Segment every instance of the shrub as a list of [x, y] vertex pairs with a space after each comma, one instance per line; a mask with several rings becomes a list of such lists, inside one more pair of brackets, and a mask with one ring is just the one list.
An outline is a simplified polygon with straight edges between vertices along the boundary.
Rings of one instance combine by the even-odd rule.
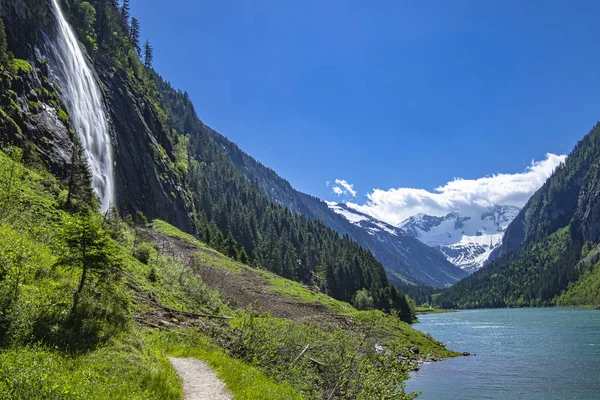
[[362, 289], [357, 292], [355, 297], [354, 304], [353, 304], [357, 309], [361, 310], [365, 310], [372, 309], [374, 305], [374, 301], [372, 297], [366, 289]]
[[12, 60], [12, 66], [14, 71], [18, 74], [22, 74], [32, 72], [33, 68], [29, 62], [25, 60], [16, 58]]
[[148, 264], [150, 260], [152, 252], [152, 245], [148, 243], [144, 242], [139, 244], [134, 248], [133, 252], [133, 256], [138, 260], [144, 264]]

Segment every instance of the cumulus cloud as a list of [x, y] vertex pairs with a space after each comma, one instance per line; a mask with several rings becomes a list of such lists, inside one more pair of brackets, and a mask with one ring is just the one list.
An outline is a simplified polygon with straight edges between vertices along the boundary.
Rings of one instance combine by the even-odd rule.
[[512, 174], [498, 174], [477, 179], [465, 179], [457, 178], [437, 188], [433, 192], [424, 189], [408, 188], [394, 188], [387, 190], [375, 189], [367, 195], [367, 202], [361, 205], [352, 203], [347, 204], [353, 208], [389, 223], [396, 225], [409, 217], [418, 213], [441, 216], [453, 211], [466, 215], [494, 205], [510, 205], [522, 207], [536, 190], [540, 188], [556, 167], [566, 159], [566, 155], [558, 155], [547, 153], [545, 159], [540, 161], [533, 161], [523, 172]]
[[[332, 188], [333, 192], [337, 195], [339, 196], [343, 194], [345, 195], [349, 195], [353, 197], [356, 197], [357, 193], [354, 189], [352, 184], [349, 183], [345, 180], [340, 179], [336, 179], [335, 184]], [[330, 182], [328, 180], [327, 185], [329, 186]]]

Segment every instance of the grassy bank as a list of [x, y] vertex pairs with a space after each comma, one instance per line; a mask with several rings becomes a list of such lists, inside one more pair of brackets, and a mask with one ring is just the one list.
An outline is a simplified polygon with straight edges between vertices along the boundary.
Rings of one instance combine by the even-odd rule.
[[451, 312], [456, 312], [456, 310], [452, 309], [431, 308], [429, 307], [416, 307], [416, 311], [417, 315], [428, 314], [446, 313]]
[[[0, 151], [0, 398], [13, 399], [43, 398], [54, 399], [181, 399], [181, 381], [165, 357], [170, 356], [196, 357], [210, 364], [237, 399], [274, 399], [409, 398], [400, 389], [419, 359], [437, 359], [456, 355], [430, 337], [415, 330], [395, 316], [374, 310], [357, 310], [314, 289], [237, 262], [160, 220], [147, 224], [135, 220], [123, 221], [115, 214], [106, 215], [75, 213], [65, 208], [66, 186], [41, 168], [25, 168], [16, 151], [11, 157]], [[87, 280], [82, 279], [85, 263], [81, 263], [73, 232], [90, 238], [95, 258], [89, 260]]]

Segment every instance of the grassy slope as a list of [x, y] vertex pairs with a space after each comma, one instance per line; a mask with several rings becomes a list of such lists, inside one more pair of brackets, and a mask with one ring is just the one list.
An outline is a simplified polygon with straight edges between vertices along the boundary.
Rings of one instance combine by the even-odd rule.
[[585, 273], [575, 282], [569, 284], [568, 290], [557, 297], [555, 301], [558, 306], [581, 306], [585, 307], [600, 306], [600, 265], [597, 265], [594, 269]]
[[588, 246], [584, 246], [583, 254], [576, 268], [582, 272], [578, 280], [569, 284], [567, 290], [564, 291], [554, 299], [555, 304], [561, 306], [577, 306], [588, 307], [600, 305], [600, 247], [595, 247], [589, 251]]
[[[0, 330], [5, 328], [4, 343], [0, 349], [0, 398], [181, 399], [181, 383], [165, 357], [169, 355], [195, 357], [205, 360], [216, 370], [236, 399], [321, 398], [324, 392], [319, 391], [333, 381], [320, 370], [354, 362], [354, 355], [370, 355], [365, 343], [372, 340], [400, 349], [419, 347], [421, 355], [434, 359], [456, 355], [396, 318], [377, 311], [357, 311], [349, 305], [311, 291], [301, 285], [237, 263], [163, 222], [155, 221], [153, 234], [178, 237], [195, 246], [193, 258], [171, 254], [143, 235], [146, 230], [135, 230], [123, 224], [115, 229], [115, 241], [124, 266], [123, 277], [113, 283], [110, 292], [87, 293], [91, 329], [98, 334], [98, 341], [86, 349], [72, 349], [59, 344], [65, 316], [69, 309], [80, 271], [53, 266], [64, 244], [59, 234], [64, 218], [73, 218], [59, 208], [65, 194], [64, 187], [45, 171], [32, 172], [0, 151], [0, 259], [4, 268], [0, 273], [0, 294], [12, 293], [12, 288], [18, 288], [17, 299], [0, 318]], [[293, 303], [294, 307], [312, 307], [329, 319], [325, 323], [316, 318], [287, 319], [242, 308], [231, 303], [227, 296], [202, 280], [195, 271], [200, 268], [210, 268], [235, 275], [244, 273], [267, 282], [268, 291], [282, 303]], [[232, 320], [188, 318], [169, 309], [229, 316]], [[316, 362], [305, 357], [293, 363], [303, 343], [314, 345], [308, 352]], [[145, 245], [150, 257], [146, 264], [131, 255]], [[390, 371], [373, 371], [366, 365], [361, 376], [374, 379]], [[124, 322], [118, 326], [105, 323], [112, 315], [122, 318]], [[349, 358], [348, 347], [357, 353]]]

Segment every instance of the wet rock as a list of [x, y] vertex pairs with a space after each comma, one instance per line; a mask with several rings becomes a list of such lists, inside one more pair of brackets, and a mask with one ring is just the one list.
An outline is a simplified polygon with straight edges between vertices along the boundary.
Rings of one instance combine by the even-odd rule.
[[102, 83], [104, 95], [110, 117], [114, 154], [114, 166], [117, 197], [117, 206], [121, 213], [134, 213], [139, 210], [145, 214], [148, 219], [161, 218], [183, 230], [190, 233], [197, 233], [197, 228], [191, 216], [192, 212], [191, 201], [185, 191], [178, 175], [169, 168], [169, 164], [174, 158], [173, 151], [168, 135], [161, 122], [155, 109], [145, 97], [134, 88], [129, 85], [127, 79], [112, 70], [108, 64], [99, 59], [96, 63], [96, 71]]

